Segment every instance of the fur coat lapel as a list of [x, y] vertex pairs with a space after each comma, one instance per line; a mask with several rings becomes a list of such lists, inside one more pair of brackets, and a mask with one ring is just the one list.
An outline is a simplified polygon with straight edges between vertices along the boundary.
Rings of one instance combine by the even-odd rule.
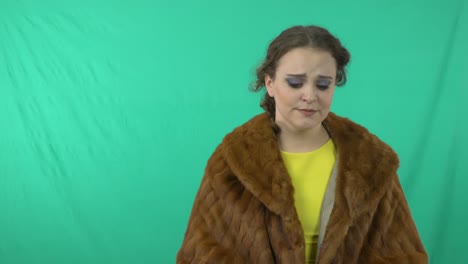
[[[343, 202], [350, 218], [376, 205], [369, 202], [381, 196], [388, 185], [392, 174], [396, 173], [399, 162], [397, 156], [390, 147], [371, 134], [364, 128], [348, 120], [330, 113], [324, 122], [324, 124], [336, 146], [339, 154], [339, 174], [337, 185], [337, 192], [343, 194], [339, 202]], [[290, 213], [290, 208], [294, 206], [292, 187], [291, 182], [281, 158], [280, 152], [276, 137], [271, 127], [271, 123], [266, 113], [257, 116], [243, 126], [238, 128], [224, 139], [223, 155], [233, 172], [250, 192], [254, 195], [270, 210], [279, 215], [284, 215]], [[388, 175], [388, 177], [371, 177], [375, 175]]]
[[[325, 126], [336, 146], [338, 152], [336, 187], [333, 209], [330, 216], [320, 254], [332, 256], [344, 238], [354, 218], [364, 213], [371, 212], [376, 208], [378, 202], [391, 182], [391, 176], [396, 173], [399, 163], [397, 156], [390, 147], [371, 134], [364, 128], [346, 119], [330, 113], [324, 122]], [[294, 204], [292, 183], [282, 160], [276, 137], [272, 129], [269, 117], [265, 114], [260, 114], [244, 125], [238, 128], [224, 139], [222, 151], [228, 165], [245, 187], [271, 211], [288, 221], [297, 217]]]

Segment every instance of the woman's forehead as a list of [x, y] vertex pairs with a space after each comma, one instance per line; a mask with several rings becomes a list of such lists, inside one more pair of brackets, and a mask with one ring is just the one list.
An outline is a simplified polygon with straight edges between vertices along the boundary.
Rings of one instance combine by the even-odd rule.
[[297, 48], [288, 52], [280, 59], [278, 64], [277, 71], [279, 73], [294, 75], [316, 75], [320, 72], [327, 72], [330, 74], [336, 71], [336, 62], [329, 52], [310, 48]]

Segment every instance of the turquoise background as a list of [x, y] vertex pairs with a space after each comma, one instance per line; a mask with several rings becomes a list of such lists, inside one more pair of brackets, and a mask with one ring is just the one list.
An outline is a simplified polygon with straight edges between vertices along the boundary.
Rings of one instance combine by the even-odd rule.
[[177, 251], [181, 244], [192, 205], [207, 160], [224, 135], [262, 110], [258, 105], [262, 95], [249, 92], [248, 87], [270, 41], [285, 28], [298, 24], [314, 24], [326, 27], [339, 38], [352, 54], [347, 85], [336, 91], [333, 111], [365, 126], [397, 150], [401, 160], [399, 175], [418, 228], [432, 263], [467, 263], [466, 247], [467, 227], [468, 147], [467, 74], [468, 21], [467, 1], [419, 0], [346, 1], [342, 0], [316, 1], [140, 1], [85, 1], [79, 2], [0, 0], [0, 207], [0, 264], [67, 263], [174, 263]]

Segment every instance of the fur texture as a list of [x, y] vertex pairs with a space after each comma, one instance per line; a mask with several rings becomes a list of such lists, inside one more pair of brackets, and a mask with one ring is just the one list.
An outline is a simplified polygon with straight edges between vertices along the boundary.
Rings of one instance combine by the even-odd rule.
[[[272, 129], [271, 122], [265, 113], [255, 117], [226, 136], [210, 158], [194, 204], [182, 246], [177, 255], [177, 263], [279, 263], [292, 264], [305, 262], [304, 235], [294, 204], [291, 180], [282, 161], [276, 137]], [[357, 263], [374, 263], [422, 264], [428, 262], [427, 255], [419, 237], [396, 173], [399, 163], [396, 153], [387, 145], [359, 125], [330, 113], [324, 123], [337, 148], [338, 156], [338, 170], [333, 206], [328, 223], [320, 223], [326, 225], [324, 237], [318, 252], [318, 264]]]

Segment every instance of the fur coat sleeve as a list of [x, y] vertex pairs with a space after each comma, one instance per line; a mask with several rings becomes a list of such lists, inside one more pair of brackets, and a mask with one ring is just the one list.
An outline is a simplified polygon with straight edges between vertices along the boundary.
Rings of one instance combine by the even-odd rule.
[[269, 249], [269, 240], [263, 222], [264, 213], [259, 202], [246, 192], [229, 170], [218, 149], [209, 160], [208, 164], [193, 206], [192, 211], [183, 244], [177, 256], [177, 264], [194, 263], [274, 263], [271, 252], [264, 249]]
[[[176, 258], [176, 263], [277, 263], [292, 264], [305, 262], [304, 235], [294, 204], [292, 183], [281, 158], [276, 138], [271, 128], [271, 123], [266, 114], [261, 114], [236, 129], [226, 137], [209, 160], [195, 200], [183, 242]], [[337, 160], [322, 207], [320, 227], [323, 232], [318, 251], [317, 264], [347, 263], [370, 263], [427, 264], [427, 255], [420, 239], [397, 176], [398, 158], [391, 148], [359, 125], [330, 113], [324, 124], [337, 148]]]
[[413, 220], [399, 181], [397, 175], [394, 175], [390, 187], [385, 193], [378, 203], [373, 215], [369, 216], [369, 226], [367, 232], [363, 232], [367, 235], [362, 246], [362, 250], [359, 254], [358, 263], [369, 263], [378, 264], [383, 263], [419, 264], [428, 263], [427, 257]]

